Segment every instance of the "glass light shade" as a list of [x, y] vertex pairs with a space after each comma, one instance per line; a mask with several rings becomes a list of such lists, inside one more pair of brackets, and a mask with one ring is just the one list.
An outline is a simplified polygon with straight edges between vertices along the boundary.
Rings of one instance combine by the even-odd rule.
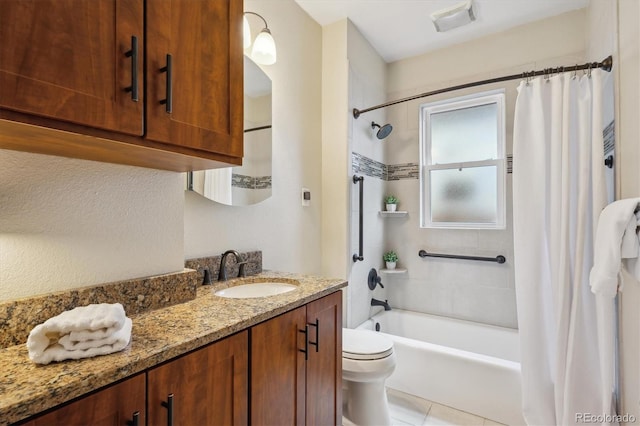
[[244, 14], [243, 19], [243, 48], [245, 49], [251, 46], [251, 32], [247, 17]]
[[251, 58], [256, 62], [263, 65], [273, 65], [276, 61], [276, 49], [275, 42], [269, 30], [266, 28], [259, 33], [254, 42], [251, 55]]

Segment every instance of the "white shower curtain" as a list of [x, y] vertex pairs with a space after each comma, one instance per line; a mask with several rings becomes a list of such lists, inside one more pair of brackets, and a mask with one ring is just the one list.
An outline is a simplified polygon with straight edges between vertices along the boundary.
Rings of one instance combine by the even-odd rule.
[[205, 170], [204, 177], [204, 196], [210, 199], [215, 200], [221, 203], [231, 205], [232, 203], [232, 170], [231, 166], [226, 168], [215, 169], [209, 170]]
[[610, 406], [605, 406], [599, 361], [595, 300], [589, 286], [589, 273], [593, 263], [593, 242], [598, 218], [607, 201], [604, 174], [602, 124], [602, 71], [594, 70], [591, 76], [574, 77], [569, 73], [520, 83], [514, 123], [513, 159], [513, 187], [515, 278], [521, 347], [524, 417], [529, 425], [562, 425], [585, 424], [584, 415], [602, 416], [610, 413]]

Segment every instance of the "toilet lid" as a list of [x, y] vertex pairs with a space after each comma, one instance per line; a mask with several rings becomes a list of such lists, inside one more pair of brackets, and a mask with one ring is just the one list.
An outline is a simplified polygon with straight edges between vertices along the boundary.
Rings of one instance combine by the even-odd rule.
[[343, 343], [342, 354], [344, 358], [359, 360], [372, 360], [384, 358], [390, 355], [393, 351], [393, 341], [387, 337], [377, 332], [366, 330], [342, 329], [343, 335], [342, 341]]

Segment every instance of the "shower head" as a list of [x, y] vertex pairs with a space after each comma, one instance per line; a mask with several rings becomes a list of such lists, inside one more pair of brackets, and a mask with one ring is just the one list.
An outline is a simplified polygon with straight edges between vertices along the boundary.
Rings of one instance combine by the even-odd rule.
[[376, 134], [377, 138], [381, 140], [386, 138], [391, 132], [393, 128], [391, 124], [386, 124], [382, 126], [372, 121], [371, 125], [372, 129], [378, 128], [379, 129]]

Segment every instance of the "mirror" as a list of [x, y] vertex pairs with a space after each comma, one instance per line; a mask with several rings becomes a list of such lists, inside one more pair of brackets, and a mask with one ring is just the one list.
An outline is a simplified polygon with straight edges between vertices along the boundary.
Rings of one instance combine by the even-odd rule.
[[272, 193], [272, 135], [271, 122], [272, 98], [271, 79], [245, 54], [244, 59], [244, 154], [242, 166], [199, 171], [187, 174], [187, 189], [191, 189], [203, 196], [217, 202], [228, 205], [241, 206], [256, 204], [270, 197]]

